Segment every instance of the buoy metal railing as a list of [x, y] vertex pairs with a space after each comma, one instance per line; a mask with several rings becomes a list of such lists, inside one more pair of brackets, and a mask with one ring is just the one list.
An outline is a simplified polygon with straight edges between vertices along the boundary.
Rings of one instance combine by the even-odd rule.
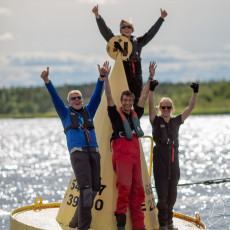
[[150, 139], [151, 143], [150, 154], [149, 169], [149, 177], [151, 178], [152, 167], [153, 153], [153, 138], [150, 136], [143, 136], [140, 138], [146, 139]]

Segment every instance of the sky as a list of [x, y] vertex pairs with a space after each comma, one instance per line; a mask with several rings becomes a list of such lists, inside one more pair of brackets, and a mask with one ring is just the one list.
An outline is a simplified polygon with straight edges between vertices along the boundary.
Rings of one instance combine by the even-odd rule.
[[160, 8], [166, 10], [168, 15], [157, 34], [142, 50], [142, 65], [144, 82], [148, 77], [148, 66], [150, 61], [154, 61], [158, 64], [155, 77], [159, 82], [192, 82], [197, 81], [201, 82], [217, 80], [230, 80], [230, 0], [124, 0], [15, 0], [0, 0], [0, 88], [7, 88], [20, 86], [27, 87], [44, 85], [40, 76], [41, 72], [50, 66], [50, 78], [55, 86], [67, 84], [80, 84], [96, 82], [98, 75], [97, 63], [102, 65], [104, 61], [108, 60], [113, 68], [114, 60], [110, 58], [106, 51], [106, 42], [99, 32], [92, 9], [95, 5], [99, 4], [99, 12], [115, 35], [119, 35], [119, 25], [122, 18], [131, 19], [135, 27], [134, 36], [141, 36], [150, 29], [160, 16]]

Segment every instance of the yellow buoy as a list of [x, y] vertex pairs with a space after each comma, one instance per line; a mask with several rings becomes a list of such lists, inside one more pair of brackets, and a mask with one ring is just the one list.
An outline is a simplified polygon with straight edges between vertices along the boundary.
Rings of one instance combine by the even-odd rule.
[[[116, 206], [117, 190], [115, 185], [116, 181], [116, 175], [113, 170], [112, 163], [112, 154], [110, 146], [110, 138], [112, 133], [112, 129], [107, 112], [107, 103], [105, 94], [103, 94], [101, 103], [95, 116], [94, 123], [101, 156], [101, 173], [102, 181], [101, 189], [95, 199], [92, 214], [93, 217], [91, 225], [92, 230], [117, 230], [114, 212]], [[10, 230], [41, 229], [59, 230], [60, 229], [69, 229], [68, 225], [77, 207], [79, 198], [79, 193], [77, 183], [74, 173], [70, 181], [62, 203], [49, 204], [43, 205], [41, 198], [37, 198], [34, 205], [20, 208], [13, 211], [10, 218]], [[110, 77], [110, 82], [112, 94], [116, 105], [120, 107], [120, 98], [122, 91], [127, 90], [128, 88], [122, 60], [126, 58], [132, 52], [132, 46], [128, 39], [123, 36], [116, 36], [107, 44], [107, 51], [112, 58], [116, 59], [115, 64]], [[145, 216], [145, 221], [146, 229], [149, 230], [158, 229], [157, 212], [151, 185], [143, 152], [141, 143], [140, 141], [141, 153], [141, 161], [143, 185], [145, 189], [145, 201], [142, 206]], [[180, 229], [186, 229], [184, 230], [206, 228], [200, 221], [199, 215], [195, 219], [176, 213], [174, 222], [178, 227]], [[131, 230], [132, 228], [131, 220], [128, 211], [127, 218], [126, 230]], [[116, 48], [114, 48], [115, 41], [116, 42]]]
[[[116, 229], [116, 220], [114, 214], [117, 198], [116, 179], [116, 175], [114, 172], [112, 164], [112, 154], [110, 146], [110, 140], [112, 133], [112, 127], [107, 112], [107, 103], [105, 94], [103, 94], [101, 103], [96, 114], [94, 121], [97, 139], [101, 156], [101, 170], [102, 184], [101, 189], [95, 199], [94, 206], [92, 212], [93, 219], [92, 220], [91, 227], [95, 229], [107, 230], [112, 229], [110, 230]], [[117, 58], [109, 80], [114, 101], [117, 106], [121, 106], [120, 99], [121, 93], [128, 88], [122, 60], [124, 54], [115, 50], [108, 48], [111, 47], [115, 39], [114, 39], [108, 43], [107, 50], [117, 53], [114, 55], [109, 55]], [[145, 224], [148, 229], [153, 229], [158, 226], [157, 215], [153, 194], [143, 151], [141, 149], [141, 159], [142, 175], [145, 191], [145, 201], [142, 208], [145, 214]], [[67, 225], [71, 219], [76, 209], [79, 193], [77, 186], [77, 182], [74, 175], [73, 175], [61, 206], [57, 216], [58, 222]], [[122, 36], [118, 36], [117, 38], [120, 42], [120, 46], [124, 49], [124, 43], [129, 43], [125, 46], [128, 47], [127, 52], [131, 52], [130, 41], [126, 38]], [[128, 212], [127, 219], [126, 229], [132, 229], [131, 219]], [[103, 216], [103, 222], [101, 219]]]

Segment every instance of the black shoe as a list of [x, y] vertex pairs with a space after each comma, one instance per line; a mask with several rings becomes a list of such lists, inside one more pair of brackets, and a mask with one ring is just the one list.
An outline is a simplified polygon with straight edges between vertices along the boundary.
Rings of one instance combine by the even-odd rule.
[[78, 226], [78, 221], [77, 220], [73, 218], [70, 222], [69, 225], [70, 228], [77, 228]]
[[168, 230], [167, 226], [162, 226], [158, 228], [160, 229], [158, 230]]
[[125, 230], [125, 226], [117, 226], [118, 228], [118, 230]]
[[169, 225], [168, 228], [168, 230], [177, 230], [179, 229], [173, 226], [174, 225]]
[[160, 227], [159, 230], [168, 230], [167, 226], [162, 226], [164, 227]]

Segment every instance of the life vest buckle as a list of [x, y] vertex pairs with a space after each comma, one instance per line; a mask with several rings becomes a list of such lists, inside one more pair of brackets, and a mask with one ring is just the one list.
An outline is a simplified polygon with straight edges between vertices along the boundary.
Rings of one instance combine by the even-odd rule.
[[166, 144], [169, 145], [174, 145], [174, 141], [172, 141], [172, 140], [168, 138]]

